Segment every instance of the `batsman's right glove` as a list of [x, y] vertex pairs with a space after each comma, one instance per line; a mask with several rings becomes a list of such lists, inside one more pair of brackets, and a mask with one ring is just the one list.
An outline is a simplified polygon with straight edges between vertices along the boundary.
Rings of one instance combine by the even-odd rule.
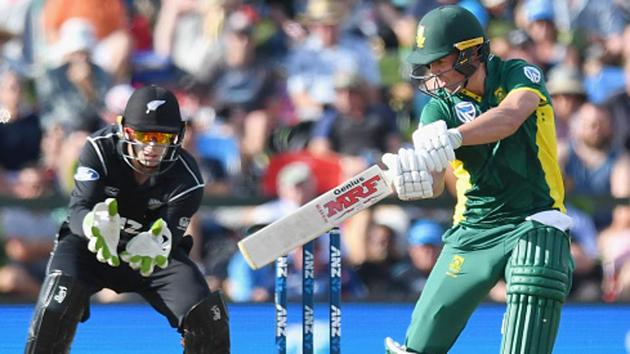
[[88, 249], [96, 255], [97, 260], [115, 267], [121, 263], [117, 251], [117, 247], [120, 239], [121, 221], [118, 211], [117, 199], [109, 198], [102, 202], [97, 203], [89, 213], [83, 218], [82, 228], [85, 235], [88, 239]]

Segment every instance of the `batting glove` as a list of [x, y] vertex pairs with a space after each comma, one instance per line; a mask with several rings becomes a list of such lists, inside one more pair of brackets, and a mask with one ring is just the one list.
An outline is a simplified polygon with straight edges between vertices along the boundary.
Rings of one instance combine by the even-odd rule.
[[394, 154], [388, 153], [383, 155], [382, 161], [388, 168], [391, 181], [398, 195], [401, 200], [415, 200], [433, 197], [433, 179], [424, 162], [424, 159], [412, 149], [407, 149], [401, 148], [398, 154]]
[[460, 132], [456, 129], [447, 129], [445, 121], [440, 120], [424, 126], [420, 126], [412, 135], [415, 150], [425, 161], [430, 171], [435, 172], [440, 172], [446, 169], [451, 161], [455, 160], [455, 155], [454, 150], [461, 146], [463, 138]]
[[139, 270], [141, 275], [147, 277], [153, 273], [155, 266], [163, 269], [167, 267], [168, 263], [168, 257], [170, 253], [172, 244], [172, 235], [166, 222], [160, 218], [154, 222], [149, 231], [142, 232], [134, 237], [127, 243], [126, 248], [121, 254], [121, 258], [130, 265], [133, 270]]
[[117, 247], [120, 239], [121, 221], [118, 211], [117, 199], [109, 198], [102, 202], [97, 203], [92, 210], [83, 218], [82, 228], [85, 235], [88, 239], [88, 249], [95, 254], [98, 261], [116, 267], [121, 263], [117, 251]]

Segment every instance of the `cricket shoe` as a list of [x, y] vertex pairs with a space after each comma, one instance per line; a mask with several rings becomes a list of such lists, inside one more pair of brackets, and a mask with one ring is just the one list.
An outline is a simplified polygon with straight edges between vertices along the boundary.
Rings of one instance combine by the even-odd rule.
[[407, 351], [405, 346], [401, 346], [398, 342], [394, 341], [391, 337], [387, 337], [385, 340], [385, 353], [388, 354], [406, 354], [413, 353], [415, 352]]

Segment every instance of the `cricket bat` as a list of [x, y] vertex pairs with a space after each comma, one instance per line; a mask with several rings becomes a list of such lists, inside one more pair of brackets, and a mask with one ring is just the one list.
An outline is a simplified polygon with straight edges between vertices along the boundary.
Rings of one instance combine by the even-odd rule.
[[318, 237], [356, 213], [372, 206], [393, 193], [388, 172], [374, 165], [345, 182], [315, 198], [292, 213], [270, 224], [245, 238], [238, 243], [240, 251], [252, 269], [258, 269], [272, 262], [279, 257], [287, 254], [292, 250]]

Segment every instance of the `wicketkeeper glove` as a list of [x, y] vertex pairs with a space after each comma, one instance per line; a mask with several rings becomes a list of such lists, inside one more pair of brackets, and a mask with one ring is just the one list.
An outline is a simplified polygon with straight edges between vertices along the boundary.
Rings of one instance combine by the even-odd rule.
[[88, 249], [96, 255], [97, 260], [115, 267], [121, 263], [117, 252], [117, 248], [120, 238], [121, 224], [121, 220], [118, 214], [118, 207], [116, 199], [109, 198], [102, 202], [97, 203], [89, 213], [84, 217], [82, 227], [84, 233], [88, 240]]
[[415, 151], [422, 156], [426, 163], [429, 171], [436, 172], [440, 172], [446, 169], [451, 161], [455, 160], [455, 155], [454, 150], [461, 146], [463, 138], [460, 132], [456, 129], [447, 129], [446, 122], [441, 120], [437, 121], [424, 126], [421, 125], [412, 135]]
[[149, 231], [142, 232], [135, 236], [127, 243], [126, 248], [121, 254], [121, 258], [130, 265], [133, 270], [139, 270], [141, 275], [146, 277], [152, 275], [155, 265], [163, 269], [167, 267], [168, 263], [168, 257], [171, 251], [172, 243], [172, 235], [166, 222], [160, 218], [154, 222]]
[[382, 161], [388, 168], [390, 179], [398, 195], [401, 200], [415, 200], [433, 197], [433, 179], [424, 162], [424, 159], [412, 149], [401, 148], [397, 154], [388, 153], [383, 155]]

